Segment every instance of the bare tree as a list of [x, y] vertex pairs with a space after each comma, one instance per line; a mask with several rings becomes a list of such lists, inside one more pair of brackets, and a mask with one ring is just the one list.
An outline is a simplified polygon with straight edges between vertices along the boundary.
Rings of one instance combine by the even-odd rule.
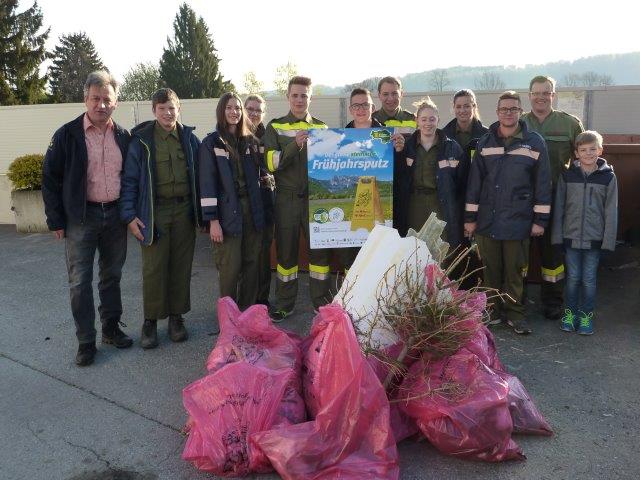
[[448, 77], [448, 72], [444, 69], [436, 69], [431, 71], [428, 82], [430, 87], [433, 91], [440, 92], [445, 91], [446, 87], [450, 85], [450, 81]]
[[569, 87], [576, 87], [582, 85], [582, 77], [580, 74], [572, 73], [570, 74], [564, 75], [564, 76], [560, 83], [562, 86]]
[[582, 74], [582, 84], [585, 86], [605, 86], [614, 84], [613, 79], [611, 75], [603, 74], [598, 74], [597, 72], [589, 71]]
[[244, 87], [245, 93], [250, 94], [263, 94], [264, 90], [264, 85], [262, 81], [258, 80], [255, 71], [249, 71], [244, 74]]
[[484, 71], [480, 76], [474, 80], [474, 84], [476, 89], [481, 90], [504, 90], [506, 86], [500, 75], [498, 73], [490, 71]]
[[277, 67], [275, 75], [274, 82], [275, 87], [278, 94], [283, 96], [286, 95], [288, 87], [288, 83], [290, 79], [298, 74], [298, 68], [294, 61], [289, 60], [286, 64]]

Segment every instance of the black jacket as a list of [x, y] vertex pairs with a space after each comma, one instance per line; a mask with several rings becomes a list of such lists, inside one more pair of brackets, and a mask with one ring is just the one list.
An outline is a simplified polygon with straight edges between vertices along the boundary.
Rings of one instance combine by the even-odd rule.
[[[225, 143], [217, 131], [206, 136], [198, 151], [199, 167], [199, 175], [202, 216], [204, 221], [219, 220], [224, 235], [241, 235], [243, 222], [240, 200], [234, 181], [230, 156]], [[251, 136], [239, 144], [241, 159], [254, 227], [259, 231], [265, 227], [263, 203], [260, 185], [259, 172], [261, 157], [257, 141]]]
[[[48, 228], [53, 231], [66, 228], [69, 221], [82, 224], [85, 220], [87, 197], [87, 174], [88, 156], [83, 125], [84, 114], [64, 125], [55, 132], [46, 153], [43, 166], [42, 191]], [[114, 122], [114, 131], [117, 143], [120, 149], [124, 165], [130, 138], [129, 132]]]
[[516, 138], [508, 147], [504, 147], [504, 141], [498, 134], [499, 122], [492, 124], [488, 132], [479, 140], [470, 171], [467, 187], [465, 222], [477, 222], [476, 233], [499, 240], [523, 240], [530, 237], [532, 222], [547, 229], [550, 214], [551, 194], [551, 185], [548, 156], [545, 141], [538, 133], [529, 131], [524, 121], [519, 121], [522, 139]]
[[[436, 183], [438, 198], [443, 216], [443, 220], [447, 222], [446, 228], [447, 240], [454, 249], [464, 241], [462, 216], [464, 200], [464, 188], [469, 168], [467, 159], [458, 143], [447, 136], [439, 128], [436, 132], [438, 140]], [[416, 131], [409, 138], [405, 146], [404, 153], [405, 160], [398, 164], [398, 205], [401, 206], [397, 216], [398, 224], [397, 228], [401, 236], [405, 236], [408, 230], [407, 217], [407, 208], [413, 189], [413, 183], [417, 154], [420, 138], [420, 132]]]

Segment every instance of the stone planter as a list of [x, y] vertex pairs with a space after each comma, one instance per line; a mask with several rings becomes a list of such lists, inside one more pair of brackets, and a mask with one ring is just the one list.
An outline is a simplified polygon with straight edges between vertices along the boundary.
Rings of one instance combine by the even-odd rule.
[[16, 230], [21, 233], [44, 233], [49, 231], [46, 222], [42, 192], [39, 190], [20, 190], [11, 192], [12, 210], [14, 211], [16, 222]]

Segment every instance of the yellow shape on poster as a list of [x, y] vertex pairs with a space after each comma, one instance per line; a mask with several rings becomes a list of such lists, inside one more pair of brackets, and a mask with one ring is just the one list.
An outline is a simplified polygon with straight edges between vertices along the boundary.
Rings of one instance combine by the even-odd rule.
[[351, 231], [355, 231], [360, 228], [364, 228], [369, 231], [373, 229], [376, 223], [384, 224], [384, 213], [382, 208], [380, 196], [376, 181], [376, 177], [372, 176], [363, 176], [358, 179], [351, 222]]

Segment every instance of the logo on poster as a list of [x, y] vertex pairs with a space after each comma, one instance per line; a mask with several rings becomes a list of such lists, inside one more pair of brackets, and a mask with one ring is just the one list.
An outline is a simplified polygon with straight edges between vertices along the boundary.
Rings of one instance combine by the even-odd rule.
[[344, 217], [344, 213], [343, 209], [338, 207], [333, 207], [329, 212], [329, 219], [330, 221], [335, 223], [343, 221]]
[[320, 208], [314, 211], [313, 217], [314, 221], [321, 224], [326, 223], [329, 221], [329, 212], [324, 208]]

